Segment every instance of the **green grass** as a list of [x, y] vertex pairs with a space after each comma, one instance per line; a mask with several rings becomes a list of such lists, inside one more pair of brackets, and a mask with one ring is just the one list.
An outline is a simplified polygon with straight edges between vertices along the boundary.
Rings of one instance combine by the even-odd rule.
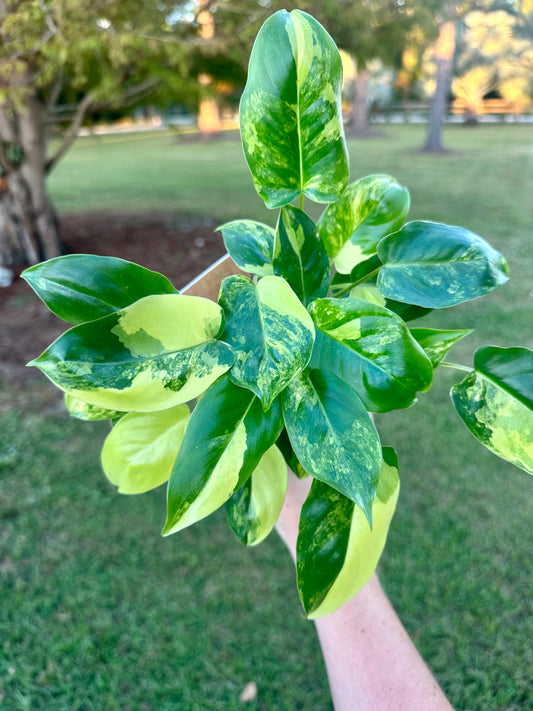
[[[0, 417], [0, 580], [0, 709], [187, 711], [242, 708], [237, 696], [248, 681], [256, 680], [260, 696], [248, 709], [330, 709], [326, 676], [312, 625], [302, 620], [290, 559], [274, 535], [256, 549], [244, 550], [226, 527], [221, 513], [166, 540], [158, 536], [164, 517], [164, 490], [141, 497], [116, 497], [99, 470], [98, 450], [106, 428], [72, 421], [56, 412], [33, 412], [25, 405]], [[402, 467], [402, 493], [379, 574], [401, 617], [456, 708], [489, 711], [533, 709], [533, 600], [533, 479], [485, 451], [463, 427], [449, 403], [448, 390], [457, 377], [448, 371], [439, 373], [434, 387], [411, 410], [378, 417], [383, 443], [396, 445]], [[456, 348], [453, 359], [468, 365], [477, 344], [533, 345], [532, 251], [533, 138], [530, 127], [502, 125], [469, 129], [451, 126], [444, 136], [451, 153], [434, 157], [419, 153], [423, 128], [408, 126], [386, 127], [382, 139], [349, 141], [353, 178], [372, 172], [389, 172], [409, 187], [412, 197], [411, 216], [460, 224], [481, 234], [509, 257], [511, 282], [482, 300], [431, 315], [428, 323], [446, 328], [469, 327], [477, 330]], [[209, 145], [177, 143], [173, 136], [84, 140], [78, 144], [53, 175], [50, 188], [60, 210], [169, 210], [206, 215], [222, 222], [239, 216], [274, 221], [255, 194], [237, 141], [232, 138]]]

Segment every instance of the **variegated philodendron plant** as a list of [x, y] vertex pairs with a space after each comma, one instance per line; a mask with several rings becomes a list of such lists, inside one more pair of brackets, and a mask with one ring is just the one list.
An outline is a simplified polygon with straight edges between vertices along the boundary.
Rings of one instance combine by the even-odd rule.
[[[121, 493], [142, 493], [168, 481], [168, 514], [163, 535], [177, 532], [225, 505], [232, 530], [248, 546], [260, 542], [273, 528], [284, 501], [288, 464], [297, 475], [314, 477], [301, 513], [297, 553], [298, 587], [308, 617], [330, 613], [357, 592], [371, 576], [383, 548], [399, 492], [398, 460], [392, 447], [382, 447], [370, 414], [410, 407], [419, 391], [427, 391], [449, 348], [470, 331], [410, 328], [405, 324], [435, 308], [449, 307], [491, 292], [509, 279], [506, 261], [489, 243], [465, 229], [427, 221], [404, 222], [409, 208], [409, 192], [386, 174], [364, 177], [350, 184], [341, 112], [341, 60], [334, 42], [317, 21], [299, 10], [271, 15], [260, 31], [251, 56], [248, 81], [240, 105], [242, 141], [255, 186], [268, 208], [281, 208], [276, 229], [250, 220], [233, 221], [220, 227], [227, 250], [237, 265], [253, 277], [231, 276], [223, 281], [218, 302], [179, 293], [165, 277], [120, 259], [83, 255], [63, 256], [28, 269], [23, 276], [53, 312], [73, 325], [33, 362], [65, 393], [70, 413], [85, 420], [109, 419], [113, 425], [101, 452], [104, 472]], [[533, 351], [487, 346], [476, 351], [473, 369], [446, 364], [469, 372], [451, 391], [454, 407], [473, 434], [490, 450], [532, 474], [533, 470]], [[303, 210], [304, 197], [327, 205], [316, 226]]]

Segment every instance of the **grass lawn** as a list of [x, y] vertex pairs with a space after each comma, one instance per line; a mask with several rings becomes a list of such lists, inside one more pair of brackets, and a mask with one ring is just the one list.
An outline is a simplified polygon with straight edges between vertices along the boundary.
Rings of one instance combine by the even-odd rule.
[[[0, 709], [175, 711], [242, 709], [237, 697], [247, 682], [256, 681], [260, 693], [249, 709], [331, 709], [325, 673], [313, 626], [302, 618], [290, 558], [274, 535], [256, 549], [243, 549], [218, 514], [166, 540], [158, 536], [164, 517], [164, 488], [142, 497], [117, 497], [99, 470], [98, 452], [107, 427], [69, 420], [59, 409], [31, 411], [32, 391], [18, 409], [0, 408]], [[396, 446], [401, 462], [402, 492], [379, 575], [408, 630], [456, 708], [489, 711], [533, 709], [533, 556], [533, 479], [485, 451], [461, 424], [449, 402], [448, 391], [457, 375], [438, 371], [434, 388], [409, 410], [378, 417], [383, 443]], [[473, 128], [449, 127], [444, 136], [451, 153], [437, 157], [418, 153], [424, 130], [416, 126], [384, 127], [382, 138], [349, 141], [353, 179], [372, 172], [388, 172], [409, 187], [412, 197], [411, 217], [458, 223], [482, 235], [509, 258], [511, 281], [501, 290], [481, 300], [428, 316], [427, 325], [477, 329], [454, 350], [453, 360], [469, 366], [475, 346], [485, 343], [533, 346], [533, 211], [533, 137], [531, 127], [503, 125]], [[275, 221], [254, 192], [238, 141], [232, 136], [209, 145], [177, 142], [173, 135], [83, 139], [52, 175], [50, 189], [59, 210], [175, 211], [208, 216], [221, 222], [238, 217]]]

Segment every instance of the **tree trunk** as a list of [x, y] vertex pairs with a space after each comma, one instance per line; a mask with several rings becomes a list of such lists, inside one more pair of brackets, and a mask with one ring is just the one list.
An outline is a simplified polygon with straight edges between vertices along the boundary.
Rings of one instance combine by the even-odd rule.
[[369, 73], [366, 68], [358, 68], [357, 73], [353, 81], [354, 96], [352, 108], [348, 119], [348, 123], [351, 133], [363, 135], [369, 131], [368, 122], [368, 93]]
[[426, 142], [423, 150], [429, 152], [439, 152], [443, 151], [441, 136], [445, 113], [447, 96], [451, 80], [455, 43], [456, 28], [454, 22], [449, 21], [441, 23], [435, 50], [435, 59], [437, 67], [435, 92], [431, 104]]
[[[5, 266], [18, 263], [32, 263], [60, 255], [60, 242], [57, 218], [46, 190], [45, 120], [44, 108], [34, 98], [30, 98], [24, 108], [10, 114], [3, 110], [0, 125], [2, 144], [2, 165], [5, 174], [0, 195], [0, 264]], [[10, 144], [20, 145], [24, 153], [21, 164], [13, 165], [6, 157], [5, 147]]]

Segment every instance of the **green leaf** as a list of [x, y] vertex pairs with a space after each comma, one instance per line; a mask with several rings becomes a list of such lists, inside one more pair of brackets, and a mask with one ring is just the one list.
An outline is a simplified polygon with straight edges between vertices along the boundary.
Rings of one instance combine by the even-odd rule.
[[406, 224], [401, 230], [382, 239], [378, 246], [378, 254], [384, 265], [378, 276], [378, 289], [387, 298], [428, 308], [443, 308], [476, 298], [492, 291], [508, 280], [508, 267], [504, 257], [480, 237], [463, 228], [425, 221], [415, 221]]
[[265, 22], [257, 36], [250, 58], [248, 79], [240, 104], [240, 124], [243, 147], [256, 189], [269, 208], [282, 207], [303, 193], [316, 202], [331, 202], [341, 195], [348, 181], [348, 158], [344, 137], [341, 106], [342, 63], [335, 43], [320, 24], [306, 13], [296, 10], [289, 13], [283, 10], [274, 14]]
[[365, 285], [359, 285], [350, 290], [349, 295], [351, 297], [361, 299], [385, 308], [386, 301], [377, 288], [377, 287]]
[[329, 369], [356, 391], [367, 409], [376, 412], [384, 412], [409, 407], [414, 400], [417, 391], [425, 391], [430, 387], [433, 375], [433, 368], [430, 361], [422, 349], [411, 336], [403, 321], [396, 315], [383, 307], [357, 298], [350, 297], [343, 299], [321, 299], [314, 301], [309, 310], [316, 327], [316, 338], [310, 366]]
[[257, 397], [251, 391], [235, 386], [225, 374], [201, 398], [193, 412], [179, 453], [170, 476], [167, 495], [167, 520], [162, 534], [168, 535], [184, 528], [207, 516], [227, 501], [234, 491], [242, 486], [257, 466], [264, 453], [275, 443], [283, 425], [279, 405], [276, 401], [265, 414]]
[[451, 392], [452, 401], [458, 413], [474, 436], [492, 452], [533, 475], [533, 351], [525, 348], [503, 348], [488, 346], [477, 350], [474, 357], [475, 369], [460, 383], [452, 387]]
[[371, 503], [375, 495], [378, 475], [382, 464], [381, 448], [378, 434], [372, 421], [355, 391], [329, 371], [307, 370], [291, 382], [282, 395], [282, 407], [285, 424], [293, 449], [306, 472], [328, 484], [358, 505], [371, 521]]
[[284, 501], [287, 485], [287, 468], [283, 456], [278, 448], [274, 444], [263, 456], [256, 468], [246, 482], [225, 504], [229, 525], [242, 543], [249, 546], [256, 545], [266, 538], [273, 528], [280, 514]]
[[405, 322], [407, 322], [421, 318], [430, 313], [432, 309], [413, 305], [389, 299], [385, 299], [385, 304], [386, 308], [395, 313]]
[[266, 410], [276, 397], [296, 375], [304, 369], [310, 358], [314, 337], [314, 327], [310, 316], [288, 284], [283, 278], [272, 276], [262, 278], [255, 286], [248, 278], [241, 276], [232, 276], [222, 280], [219, 301], [226, 315], [226, 325], [223, 337], [234, 349], [236, 356], [235, 364], [230, 372], [230, 377], [236, 384], [249, 389], [259, 396]]
[[285, 278], [300, 300], [306, 306], [315, 299], [326, 295], [328, 291], [330, 278], [330, 265], [324, 246], [317, 236], [315, 226], [311, 219], [302, 211], [292, 206], [282, 208], [275, 235], [273, 266], [276, 274]]
[[183, 404], [170, 409], [147, 413], [132, 412], [125, 415], [118, 421], [105, 440], [101, 456], [103, 470], [111, 483], [118, 487], [119, 492], [125, 494], [136, 494], [143, 493], [159, 486], [168, 480], [181, 445], [190, 416], [189, 408]]
[[305, 471], [293, 450], [286, 428], [283, 428], [276, 442], [277, 447], [278, 447], [283, 455], [287, 465], [296, 476], [300, 479], [306, 478], [309, 474]]
[[64, 397], [65, 406], [71, 416], [81, 420], [88, 421], [114, 420], [123, 416], [125, 412], [98, 407], [82, 401], [66, 393]]
[[297, 563], [298, 585], [302, 601], [308, 617], [314, 619], [331, 613], [354, 596], [369, 580], [375, 569], [384, 547], [389, 527], [396, 505], [399, 493], [398, 464], [396, 454], [391, 447], [383, 447], [383, 464], [380, 472], [376, 494], [372, 501], [373, 525], [371, 529], [363, 513], [352, 501], [322, 482], [315, 480], [301, 512], [297, 545]]
[[52, 259], [29, 268], [21, 275], [54, 314], [72, 324], [78, 324], [97, 319], [123, 308], [146, 296], [157, 294], [178, 294], [177, 290], [166, 277], [133, 263], [117, 258], [83, 254], [73, 254]]
[[220, 226], [218, 230], [222, 232], [225, 247], [233, 260], [239, 268], [246, 272], [266, 276], [274, 274], [272, 263], [274, 248], [275, 232], [273, 228], [267, 225], [250, 220], [236, 220]]
[[333, 259], [338, 272], [349, 274], [356, 265], [376, 253], [377, 244], [384, 236], [400, 228], [409, 210], [410, 200], [408, 191], [389, 176], [377, 174], [364, 177], [349, 185], [339, 200], [326, 208], [318, 223], [319, 234], [326, 247], [328, 255]]
[[441, 330], [425, 328], [411, 328], [410, 332], [412, 336], [420, 345], [430, 360], [435, 369], [451, 349], [458, 341], [473, 332], [472, 330]]
[[231, 346], [215, 339], [222, 327], [222, 311], [216, 303], [204, 298], [176, 294], [148, 296], [121, 310], [100, 319], [73, 327], [59, 338], [40, 356], [29, 364], [37, 366], [61, 389], [79, 399], [99, 407], [127, 411], [151, 411], [162, 410], [195, 398], [232, 366], [234, 356]]

